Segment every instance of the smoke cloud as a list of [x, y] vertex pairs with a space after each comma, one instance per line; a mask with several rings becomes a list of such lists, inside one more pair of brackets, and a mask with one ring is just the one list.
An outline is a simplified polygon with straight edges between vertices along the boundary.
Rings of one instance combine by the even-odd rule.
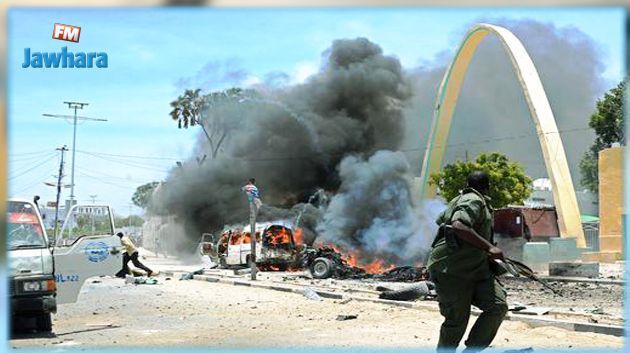
[[[405, 71], [395, 57], [384, 55], [380, 47], [364, 38], [336, 40], [324, 54], [320, 71], [299, 85], [287, 86], [287, 76], [273, 72], [244, 99], [224, 107], [216, 107], [205, 113], [204, 120], [220, 118], [229, 136], [217, 157], [200, 164], [195, 159], [212, 153], [204, 135], [200, 132], [195, 155], [180, 168], [174, 169], [153, 199], [151, 211], [156, 214], [172, 216], [185, 227], [187, 236], [181, 240], [180, 248], [193, 249], [200, 233], [220, 231], [225, 225], [246, 223], [248, 218], [247, 200], [239, 188], [251, 177], [255, 177], [264, 203], [259, 215], [261, 220], [298, 220], [308, 244], [316, 239], [359, 250], [362, 262], [380, 259], [400, 265], [424, 260], [435, 230], [435, 218], [444, 205], [439, 201], [417, 202], [412, 181], [419, 171], [438, 86], [454, 53], [443, 52], [432, 61]], [[475, 157], [479, 152], [500, 151], [522, 163], [532, 177], [546, 177], [542, 155], [526, 104], [509, 59], [498, 41], [490, 36], [480, 46], [464, 82], [456, 110], [444, 162]], [[584, 34], [573, 28], [560, 29], [538, 21], [492, 21], [511, 29], [523, 42], [538, 69], [560, 129], [576, 186], [579, 176], [576, 166], [592, 135], [587, 124], [597, 98], [604, 90], [603, 69], [596, 45]]]
[[[217, 111], [209, 111], [204, 119], [217, 118], [211, 114], [220, 114], [229, 135], [223, 151], [215, 159], [199, 164], [194, 158], [172, 172], [154, 199], [152, 212], [164, 215], [176, 215], [178, 222], [185, 224], [191, 241], [183, 247], [192, 247], [201, 232], [219, 231], [226, 224], [245, 223], [248, 218], [246, 199], [240, 188], [251, 177], [255, 177], [265, 206], [259, 211], [262, 219], [296, 218], [301, 212], [301, 226], [306, 228], [307, 241], [315, 237], [314, 229], [321, 212], [318, 207], [300, 205], [319, 189], [334, 194], [342, 183], [336, 170], [341, 160], [348, 155], [370, 155], [381, 149], [396, 150], [403, 139], [404, 124], [403, 107], [411, 97], [411, 88], [397, 59], [383, 54], [380, 47], [363, 37], [351, 40], [336, 40], [323, 55], [322, 69], [303, 84], [275, 91], [273, 96], [253, 96]], [[211, 155], [206, 141], [201, 137], [197, 153]]]
[[435, 221], [439, 212], [445, 207], [440, 204], [427, 203], [417, 205], [412, 198], [410, 187], [412, 174], [405, 156], [401, 152], [379, 151], [366, 160], [362, 158], [351, 156], [344, 159], [339, 166], [339, 174], [343, 182], [338, 192], [332, 199], [317, 230], [322, 241], [334, 243], [349, 249], [362, 249], [360, 261], [370, 263], [379, 259], [388, 263], [402, 265], [412, 263], [425, 258], [437, 228]]

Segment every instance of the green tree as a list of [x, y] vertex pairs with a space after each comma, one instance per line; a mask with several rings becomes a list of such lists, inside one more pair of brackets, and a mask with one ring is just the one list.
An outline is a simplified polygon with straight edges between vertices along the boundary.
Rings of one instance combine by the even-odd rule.
[[233, 121], [240, 117], [240, 104], [257, 96], [253, 90], [244, 90], [240, 88], [231, 88], [226, 90], [212, 92], [203, 96], [200, 89], [192, 90], [185, 90], [184, 94], [180, 96], [169, 104], [173, 108], [170, 114], [171, 118], [178, 122], [178, 128], [187, 128], [190, 126], [200, 125], [207, 139], [210, 149], [212, 159], [216, 158], [226, 140], [229, 136], [229, 131], [234, 125]]
[[159, 184], [159, 182], [151, 182], [145, 184], [138, 187], [132, 196], [132, 201], [135, 205], [144, 209], [147, 207], [150, 201], [154, 190]]
[[128, 217], [123, 217], [116, 215], [114, 218], [114, 222], [116, 227], [120, 227], [133, 226], [139, 227], [143, 225], [144, 223], [144, 219], [140, 216], [136, 215], [132, 215]]
[[448, 200], [450, 200], [458, 195], [460, 191], [466, 187], [466, 180], [468, 175], [474, 171], [484, 171], [489, 175], [490, 181], [490, 190], [489, 195], [492, 199], [491, 206], [495, 208], [501, 208], [511, 204], [523, 204], [523, 201], [529, 197], [532, 191], [531, 187], [532, 179], [526, 175], [522, 166], [515, 162], [510, 161], [504, 154], [496, 153], [483, 153], [478, 156], [475, 161], [466, 162], [456, 161], [455, 163], [446, 165], [441, 172], [431, 175], [430, 180], [430, 184], [438, 186], [441, 196]]
[[617, 142], [625, 146], [625, 139], [623, 119], [623, 103], [626, 81], [621, 82], [617, 87], [613, 88], [606, 93], [603, 98], [597, 101], [595, 113], [591, 115], [589, 125], [595, 132], [596, 138], [589, 150], [584, 155], [580, 162], [581, 182], [583, 186], [594, 192], [598, 192], [598, 162], [599, 152]]

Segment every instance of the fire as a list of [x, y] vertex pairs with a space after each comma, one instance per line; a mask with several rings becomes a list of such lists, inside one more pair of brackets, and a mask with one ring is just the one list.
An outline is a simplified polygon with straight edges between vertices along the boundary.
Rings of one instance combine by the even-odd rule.
[[300, 228], [296, 228], [293, 234], [294, 242], [297, 245], [303, 245], [303, 238], [302, 229]]
[[352, 250], [346, 250], [339, 247], [333, 244], [325, 244], [322, 246], [328, 247], [333, 249], [337, 252], [341, 254], [341, 258], [346, 264], [350, 266], [359, 268], [365, 271], [370, 274], [376, 274], [384, 272], [392, 269], [396, 267], [395, 265], [391, 264], [387, 264], [381, 259], [377, 259], [369, 263], [365, 263], [360, 260], [361, 256], [359, 252]]
[[281, 245], [290, 245], [292, 242], [292, 235], [290, 230], [286, 228], [282, 227], [274, 227], [269, 228], [265, 234], [265, 242], [270, 245], [276, 246]]

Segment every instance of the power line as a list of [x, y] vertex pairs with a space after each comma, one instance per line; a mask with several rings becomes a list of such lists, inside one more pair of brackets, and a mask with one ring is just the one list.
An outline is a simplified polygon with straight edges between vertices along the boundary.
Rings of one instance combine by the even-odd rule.
[[176, 161], [180, 159], [181, 158], [169, 157], [152, 157], [148, 156], [130, 155], [113, 154], [97, 152], [78, 150], [76, 151], [79, 152], [97, 155], [105, 156], [118, 157], [135, 158], [144, 159], [163, 160]]
[[56, 118], [67, 119], [73, 119], [73, 132], [72, 155], [71, 185], [71, 192], [70, 196], [71, 204], [74, 204], [75, 197], [74, 192], [75, 183], [74, 179], [75, 163], [76, 141], [77, 127], [77, 121], [107, 121], [106, 119], [92, 118], [77, 116], [77, 109], [82, 109], [89, 104], [87, 103], [77, 102], [73, 102], [65, 101], [64, 104], [66, 104], [69, 109], [74, 109], [74, 116], [67, 115], [47, 114], [43, 114], [43, 116]]
[[48, 149], [43, 150], [30, 152], [28, 152], [11, 154], [8, 154], [10, 158], [14, 156], [17, 157], [21, 156], [39, 154], [43, 154], [51, 151]]
[[124, 165], [147, 170], [163, 172], [167, 172], [169, 170], [159, 169], [154, 165], [139, 164], [138, 162], [123, 161], [117, 160], [114, 158], [101, 156], [93, 153], [85, 152], [80, 152], [84, 154], [85, 154], [108, 161], [115, 163], [118, 163]]
[[17, 175], [12, 176], [7, 179], [10, 180], [11, 180], [18, 177], [23, 175], [41, 166], [56, 157], [55, 155], [54, 155], [40, 163], [35, 165], [28, 169]]
[[[47, 155], [44, 157], [40, 157], [36, 158], [36, 161], [27, 161], [29, 162], [25, 164], [15, 163], [9, 160], [10, 173], [13, 174], [20, 173], [26, 170], [34, 164], [32, 163], [42, 160], [42, 158], [46, 158], [55, 157], [54, 153], [49, 154], [51, 155]], [[16, 164], [20, 165], [18, 166], [20, 167], [16, 167]]]
[[90, 173], [98, 173], [103, 176], [107, 178], [112, 178], [121, 180], [126, 181], [130, 181], [136, 183], [142, 183], [146, 181], [137, 180], [137, 179], [115, 176], [99, 171], [89, 169], [81, 167], [76, 167], [80, 170]]
[[85, 177], [96, 180], [109, 185], [118, 187], [124, 189], [128, 190], [130, 186], [126, 185], [124, 186], [116, 183], [112, 183], [111, 181], [104, 180], [98, 177], [84, 173], [84, 172], [79, 171], [79, 175], [80, 174]]
[[56, 153], [48, 151], [50, 152], [42, 155], [35, 155], [20, 157], [9, 157], [8, 161], [10, 165], [11, 164], [20, 164], [24, 162], [30, 162], [38, 160], [44, 158], [51, 156], [49, 155], [53, 155]]

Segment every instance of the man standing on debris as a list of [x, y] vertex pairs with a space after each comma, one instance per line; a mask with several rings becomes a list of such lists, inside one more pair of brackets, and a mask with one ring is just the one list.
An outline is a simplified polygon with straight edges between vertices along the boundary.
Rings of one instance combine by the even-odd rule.
[[131, 261], [135, 267], [139, 268], [147, 272], [147, 276], [158, 274], [147, 267], [140, 262], [138, 258], [139, 254], [137, 249], [130, 238], [128, 236], [124, 236], [122, 232], [118, 232], [117, 234], [121, 241], [121, 245], [125, 248], [125, 252], [123, 254], [122, 268], [116, 275], [116, 277], [124, 278], [129, 272], [128, 262]]
[[465, 333], [471, 312], [471, 303], [483, 311], [478, 318], [470, 331], [466, 342], [466, 351], [477, 351], [488, 347], [494, 338], [508, 309], [506, 302], [506, 293], [491, 270], [489, 259], [503, 259], [503, 252], [493, 244], [493, 227], [492, 208], [488, 205], [489, 179], [485, 172], [476, 171], [467, 176], [467, 187], [449, 203], [445, 211], [440, 214], [436, 222], [441, 226], [437, 235], [427, 264], [431, 278], [435, 284], [441, 313], [445, 319], [441, 327], [438, 347], [438, 351], [455, 351]]

